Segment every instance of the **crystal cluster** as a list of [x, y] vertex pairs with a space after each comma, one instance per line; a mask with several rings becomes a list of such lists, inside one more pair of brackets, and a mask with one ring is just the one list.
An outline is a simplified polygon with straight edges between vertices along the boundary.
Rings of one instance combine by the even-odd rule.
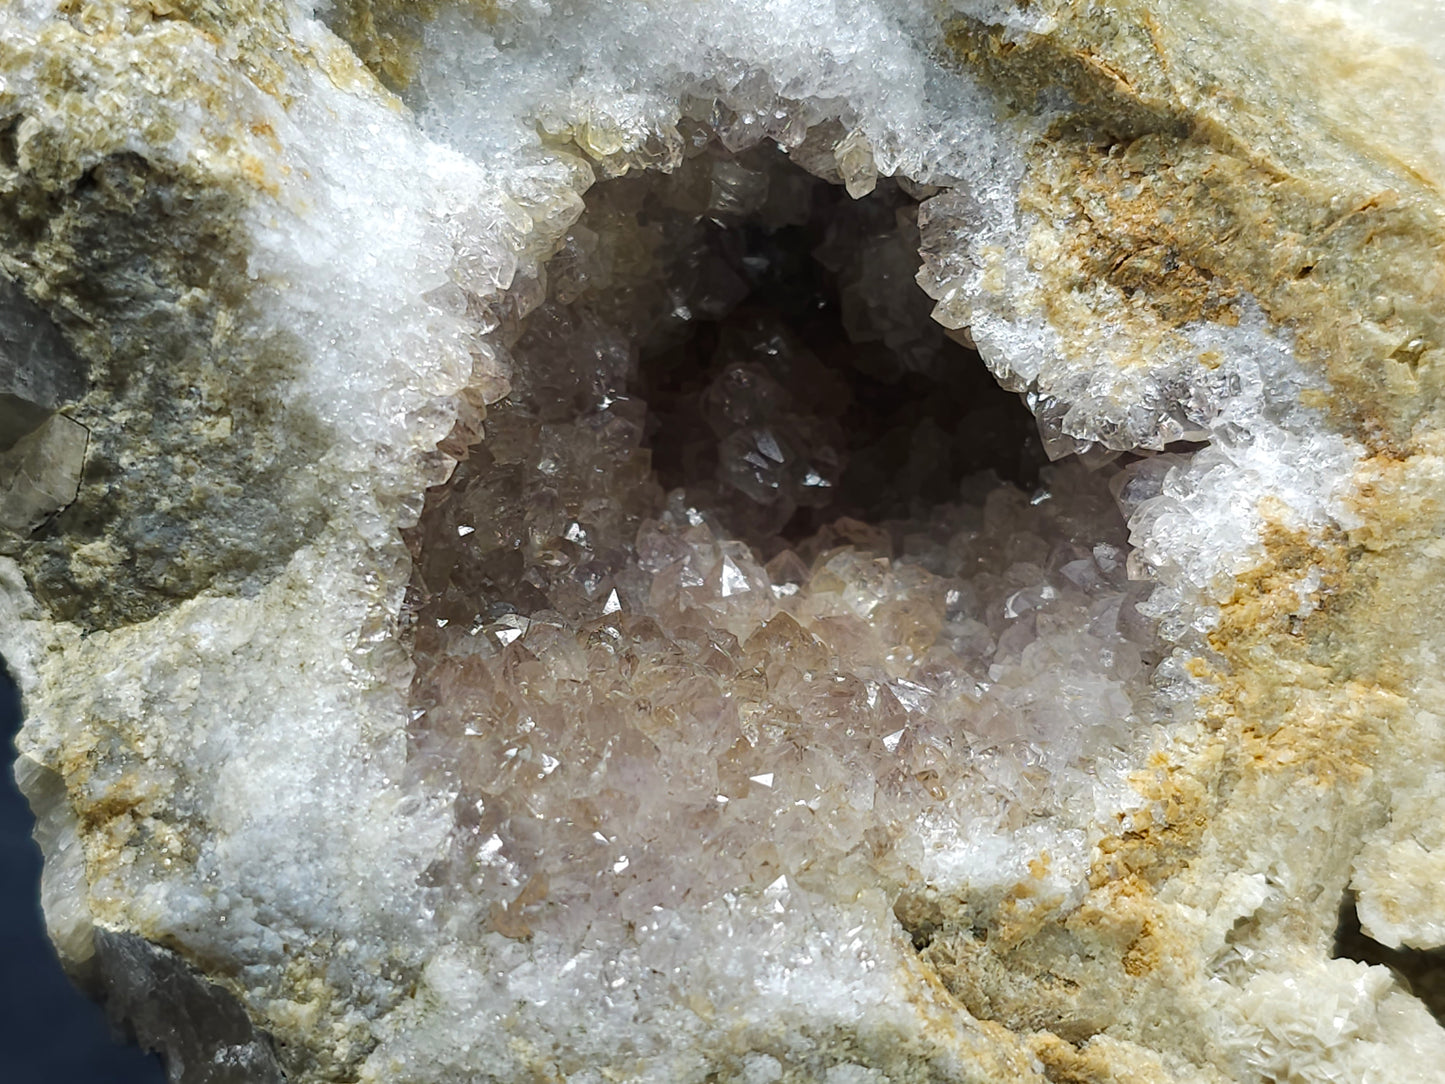
[[[1187, 0], [559, 2], [27, 0], [0, 7], [0, 278], [0, 325], [23, 298], [74, 352], [79, 385], [25, 401], [53, 415], [0, 455], [0, 647], [26, 698], [17, 774], [39, 817], [47, 923], [68, 967], [109, 994], [189, 1084], [259, 1078], [304, 1084], [1078, 1082], [1434, 1081], [1445, 1033], [1384, 966], [1445, 938], [1440, 741], [1445, 455], [1440, 15], [1424, 3]], [[1334, 944], [1341, 902], [1355, 907], [1361, 949]]]
[[[1021, 449], [987, 441], [1021, 413], [1013, 397], [995, 392], [956, 405], [956, 436], [932, 423], [929, 400], [951, 390], [948, 366], [978, 368], [977, 359], [916, 318], [922, 295], [901, 267], [916, 238], [912, 200], [879, 192], [833, 218], [820, 246], [791, 256], [817, 262], [819, 275], [788, 267], [798, 297], [780, 296], [768, 261], [780, 257], [779, 236], [830, 210], [835, 194], [775, 153], [735, 157], [704, 141], [679, 172], [601, 184], [548, 269], [548, 294], [519, 330], [511, 395], [488, 410], [480, 441], [412, 530], [415, 655], [410, 769], [420, 787], [454, 796], [456, 827], [435, 879], [448, 917], [612, 969], [619, 988], [662, 981], [701, 997], [688, 967], [706, 904], [728, 897], [755, 911], [851, 903], [943, 872], [942, 841], [1008, 837], [1069, 806], [1089, 810], [1100, 767], [1137, 737], [1157, 645], [1127, 576], [1126, 532], [1105, 471], [1047, 465], [1029, 490], [977, 468], [940, 482], [938, 467], [985, 448], [1015, 469]], [[880, 379], [924, 381], [924, 400], [879, 420], [850, 397]], [[782, 321], [835, 307], [842, 326], [825, 363]], [[551, 975], [548, 1002], [586, 1000], [588, 988]], [[734, 944], [735, 965], [767, 974], [766, 951]], [[801, 507], [833, 516], [819, 529], [789, 533]], [[873, 506], [847, 504], [850, 482]]]

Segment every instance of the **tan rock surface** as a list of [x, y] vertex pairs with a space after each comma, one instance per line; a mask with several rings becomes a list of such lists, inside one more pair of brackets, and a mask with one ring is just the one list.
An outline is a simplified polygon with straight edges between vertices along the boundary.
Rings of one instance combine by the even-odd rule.
[[[0, 516], [0, 649], [26, 695], [17, 773], [39, 816], [47, 922], [68, 966], [142, 1015], [145, 976], [194, 983], [191, 1029], [144, 1025], [189, 1080], [396, 1081], [1432, 1081], [1445, 1053], [1428, 951], [1445, 947], [1445, 769], [1441, 763], [1442, 318], [1445, 20], [1435, 5], [1243, 3], [668, 4], [24, 3], [0, 9], [0, 261], [89, 365], [88, 390], [58, 420], [90, 432], [79, 486]], [[1369, 960], [1337, 958], [1341, 907], [1355, 907]], [[1025, 436], [983, 366], [1037, 415], [1043, 446]]]

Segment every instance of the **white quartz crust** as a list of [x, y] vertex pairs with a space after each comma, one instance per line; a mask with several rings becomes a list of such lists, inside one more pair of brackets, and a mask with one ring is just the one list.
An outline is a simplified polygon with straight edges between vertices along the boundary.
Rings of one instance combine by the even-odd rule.
[[[1066, 96], [1016, 114], [990, 85], [947, 56], [942, 28], [957, 15], [1000, 25], [1019, 39], [1053, 30], [1048, 11], [1001, 3], [449, 3], [419, 22], [415, 75], [399, 97], [381, 86], [333, 31], [344, 13], [303, 4], [232, 5], [218, 24], [135, 16], [119, 1], [77, 15], [45, 0], [0, 9], [0, 119], [12, 118], [21, 169], [49, 142], [74, 140], [77, 168], [125, 151], [242, 198], [248, 292], [226, 315], [237, 342], [287, 340], [304, 363], [273, 395], [315, 418], [327, 451], [304, 469], [323, 479], [326, 523], [277, 570], [225, 592], [204, 591], [143, 622], [94, 632], [48, 617], [15, 561], [0, 557], [0, 650], [26, 697], [18, 774], [40, 815], [47, 923], [63, 957], [83, 964], [95, 924], [168, 945], [235, 994], [254, 1020], [288, 1044], [288, 1079], [430, 1084], [466, 1081], [963, 1081], [1059, 1079], [1041, 1027], [1005, 1026], [973, 1014], [914, 946], [893, 908], [903, 893], [929, 898], [955, 924], [1058, 923], [1091, 947], [1072, 964], [1107, 1015], [1073, 1046], [1126, 1081], [1439, 1080], [1445, 1034], [1385, 968], [1329, 958], [1340, 893], [1353, 883], [1366, 932], [1387, 945], [1445, 945], [1438, 718], [1423, 706], [1392, 717], [1399, 746], [1332, 791], [1255, 780], [1229, 797], [1214, 753], [1220, 617], [1281, 530], [1316, 547], [1361, 530], [1369, 449], [1324, 406], [1327, 380], [1246, 294], [1226, 321], [1192, 320], [1140, 362], [1121, 323], [1069, 342], [1038, 301], [1050, 287], [1029, 254], [1037, 223], [1019, 205], [1024, 173]], [[636, 914], [607, 887], [573, 892], [572, 927], [523, 929], [505, 920], [521, 886], [494, 880], [463, 906], [431, 881], [459, 831], [454, 795], [408, 760], [412, 666], [403, 616], [411, 559], [401, 537], [454, 464], [436, 445], [517, 382], [504, 321], [546, 299], [541, 268], [582, 213], [589, 186], [634, 169], [674, 170], [682, 156], [681, 120], [702, 115], [729, 151], [772, 141], [858, 198], [891, 176], [922, 194], [920, 278], [942, 326], [968, 335], [1001, 383], [1030, 397], [1050, 451], [1097, 456], [1196, 444], [1091, 475], [1072, 461], [1049, 476], [1082, 503], [1112, 476], [1117, 506], [1088, 505], [1127, 564], [1033, 582], [1062, 613], [1136, 598], [1148, 632], [1046, 645], [995, 660], [1001, 732], [1020, 740], [982, 798], [887, 812], [914, 854], [905, 872], [864, 867], [846, 891], [799, 886], [811, 840], [803, 830], [767, 884], [678, 865], [699, 887], [682, 902]], [[1173, 806], [1155, 779], [1177, 770], [1220, 797], [1189, 861], [1148, 890], [1165, 960], [1120, 998], [1110, 987], [1129, 937], [1131, 873], [1110, 882], [1104, 842], [1167, 823]], [[761, 565], [720, 538], [694, 539], [719, 623], [742, 642], [783, 606]], [[895, 754], [917, 705], [901, 671], [869, 757]], [[991, 524], [1002, 538], [1053, 534], [1052, 511], [1016, 501]], [[1323, 579], [1306, 564], [1289, 572], [1298, 623], [1320, 608]], [[1099, 669], [1098, 651], [1163, 645], [1124, 679]], [[1049, 942], [1031, 941], [1015, 962], [1021, 975], [1052, 967]], [[1352, 5], [1351, 19], [1399, 24], [1385, 6]], [[1428, 705], [1435, 690], [1410, 678], [1398, 696]], [[822, 159], [804, 139], [819, 128], [839, 133]], [[871, 793], [851, 805], [860, 837], [873, 810]], [[52, 65], [62, 61], [86, 78], [58, 89]], [[1047, 700], [1088, 679], [1075, 710]], [[980, 605], [1021, 607], [1018, 591], [997, 591]]]

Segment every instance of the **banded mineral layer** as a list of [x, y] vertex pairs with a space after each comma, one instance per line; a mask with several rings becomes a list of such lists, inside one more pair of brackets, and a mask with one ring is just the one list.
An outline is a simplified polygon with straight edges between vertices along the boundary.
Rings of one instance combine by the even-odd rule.
[[26, 698], [17, 774], [37, 814], [47, 925], [66, 965], [186, 1082], [1200, 1082], [1435, 1081], [1445, 1057], [1437, 950], [1445, 946], [1445, 694], [1440, 683], [1445, 373], [1445, 12], [1432, 2], [1262, 0], [686, 2], [399, 0], [11, 0], [0, 16], [0, 647]]

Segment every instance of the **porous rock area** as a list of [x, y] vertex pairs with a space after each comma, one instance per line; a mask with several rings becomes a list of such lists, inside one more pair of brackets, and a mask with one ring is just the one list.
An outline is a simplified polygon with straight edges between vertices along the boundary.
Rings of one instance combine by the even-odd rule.
[[182, 1082], [1039, 1082], [1043, 1083], [1439, 1081], [1445, 1061], [1444, 643], [1445, 13], [1428, 0], [1119, 0], [545, 3], [540, 0], [11, 0], [0, 14], [0, 649], [25, 698], [16, 773], [37, 815], [46, 921], [64, 964]]

